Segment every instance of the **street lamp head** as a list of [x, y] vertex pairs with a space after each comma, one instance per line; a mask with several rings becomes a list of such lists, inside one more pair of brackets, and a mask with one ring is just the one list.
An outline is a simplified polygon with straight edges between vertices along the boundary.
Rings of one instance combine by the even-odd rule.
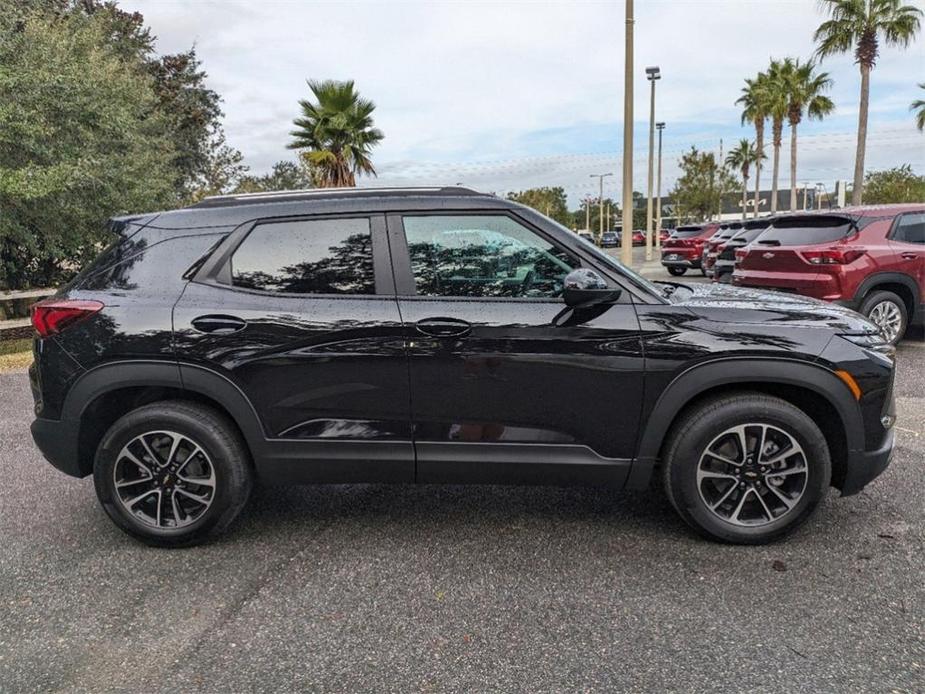
[[657, 122], [656, 124], [656, 128], [659, 130], [663, 130], [665, 127], [665, 122]]
[[660, 67], [656, 66], [645, 67], [645, 71], [649, 80], [655, 80], [660, 79]]

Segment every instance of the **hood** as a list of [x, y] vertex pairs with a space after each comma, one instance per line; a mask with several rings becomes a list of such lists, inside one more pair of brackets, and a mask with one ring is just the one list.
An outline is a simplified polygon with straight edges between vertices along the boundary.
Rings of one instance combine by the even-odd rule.
[[665, 283], [678, 286], [670, 300], [676, 305], [684, 306], [697, 315], [719, 323], [743, 323], [782, 324], [805, 327], [826, 327], [839, 332], [865, 334], [878, 332], [876, 327], [861, 315], [843, 306], [795, 294], [738, 287], [716, 283], [685, 284], [681, 283]]

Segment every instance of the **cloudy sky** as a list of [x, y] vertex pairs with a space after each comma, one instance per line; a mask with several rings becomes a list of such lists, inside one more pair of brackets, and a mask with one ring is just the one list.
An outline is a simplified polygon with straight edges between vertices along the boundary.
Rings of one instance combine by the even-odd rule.
[[[195, 44], [211, 86], [224, 97], [226, 135], [256, 173], [268, 170], [274, 161], [294, 157], [285, 147], [299, 98], [307, 96], [306, 78], [354, 79], [362, 93], [376, 102], [375, 120], [387, 136], [373, 157], [380, 174], [377, 184], [465, 184], [499, 193], [539, 185], [564, 185], [573, 203], [597, 189], [589, 174], [613, 171], [604, 193], [619, 197], [622, 149], [624, 2], [479, 2], [475, 0], [424, 2], [302, 2], [298, 1], [120, 0], [123, 9], [141, 11], [158, 38], [159, 52], [182, 51]], [[816, 0], [636, 0], [634, 187], [645, 191], [649, 92], [643, 67], [658, 64], [664, 76], [657, 86], [657, 120], [664, 120], [664, 189], [672, 185], [680, 153], [691, 146], [715, 150], [752, 133], [741, 126], [735, 102], [744, 79], [765, 67], [770, 57], [811, 55], [813, 31], [821, 20]], [[925, 40], [921, 35], [908, 51], [884, 48], [872, 78], [868, 168], [882, 168], [908, 162], [925, 174], [925, 137], [915, 130], [908, 104], [923, 94], [914, 84], [925, 80]], [[851, 178], [860, 76], [849, 55], [824, 62], [834, 80], [835, 115], [820, 123], [806, 123], [801, 126], [799, 183]], [[924, 0], [908, 0], [925, 10]]]

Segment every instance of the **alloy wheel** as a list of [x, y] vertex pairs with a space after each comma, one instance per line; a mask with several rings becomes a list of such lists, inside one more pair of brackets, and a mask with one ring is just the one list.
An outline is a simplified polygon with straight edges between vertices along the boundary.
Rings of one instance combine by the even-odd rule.
[[900, 307], [896, 305], [893, 301], [885, 300], [874, 305], [870, 311], [868, 317], [879, 329], [883, 338], [889, 342], [893, 343], [897, 339], [902, 328], [902, 313]]
[[113, 467], [113, 480], [117, 499], [127, 513], [145, 525], [161, 529], [173, 529], [190, 525], [203, 516], [213, 503], [216, 486], [215, 468], [205, 450], [190, 437], [171, 431], [150, 431], [135, 437], [122, 448]]
[[714, 438], [701, 455], [697, 470], [697, 487], [701, 499], [709, 511], [724, 521], [736, 526], [759, 527], [779, 520], [794, 509], [806, 491], [808, 479], [808, 462], [803, 449], [791, 434], [775, 426], [761, 423], [749, 423], [730, 428]]

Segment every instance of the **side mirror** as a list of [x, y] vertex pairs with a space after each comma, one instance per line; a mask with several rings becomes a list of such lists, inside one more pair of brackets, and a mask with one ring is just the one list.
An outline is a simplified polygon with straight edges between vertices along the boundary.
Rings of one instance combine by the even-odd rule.
[[574, 308], [614, 303], [621, 294], [621, 290], [610, 288], [602, 277], [593, 270], [586, 268], [578, 268], [569, 273], [564, 280], [563, 297], [567, 306]]

